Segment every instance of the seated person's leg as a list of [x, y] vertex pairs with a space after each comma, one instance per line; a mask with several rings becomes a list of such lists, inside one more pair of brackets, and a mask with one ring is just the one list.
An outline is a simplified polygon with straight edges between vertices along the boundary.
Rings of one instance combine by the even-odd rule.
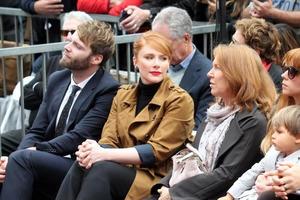
[[71, 159], [40, 151], [30, 150], [21, 150], [15, 152], [10, 155], [8, 163], [6, 170], [6, 176], [5, 181], [3, 185], [0, 199], [31, 200], [33, 194], [37, 194], [42, 195], [38, 198], [45, 200], [50, 199], [54, 199], [61, 183], [68, 170], [71, 166], [73, 162]]
[[114, 162], [106, 161], [100, 161], [93, 164], [91, 168], [87, 170], [79, 166], [78, 162], [74, 163], [72, 167], [69, 171], [62, 184], [57, 196], [56, 200], [68, 200], [75, 199], [79, 200], [84, 199], [96, 199], [100, 197], [104, 199], [124, 199], [126, 196], [134, 180], [136, 172], [135, 168], [130, 168], [119, 164]]

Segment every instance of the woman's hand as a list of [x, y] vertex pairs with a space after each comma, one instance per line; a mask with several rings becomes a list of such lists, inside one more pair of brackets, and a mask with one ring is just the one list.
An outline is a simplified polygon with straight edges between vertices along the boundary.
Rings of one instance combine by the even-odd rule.
[[160, 193], [160, 198], [159, 196], [158, 200], [171, 200], [171, 197], [169, 192], [169, 188], [168, 188], [164, 186], [162, 187], [159, 189], [158, 188], [158, 193]]
[[273, 180], [272, 182], [272, 177], [265, 174], [262, 174], [258, 176], [255, 182], [255, 189], [258, 194], [260, 194], [266, 191], [272, 190]]
[[87, 169], [91, 167], [92, 165], [93, 164], [98, 161], [105, 160], [105, 149], [101, 147], [100, 146], [96, 141], [87, 139], [87, 140], [82, 143], [82, 144], [78, 146], [78, 151], [74, 154], [78, 157], [76, 158], [79, 163], [79, 165], [86, 168]]
[[273, 180], [274, 184], [273, 189], [275, 192], [276, 196], [280, 197], [283, 199], [287, 199], [287, 194], [292, 193], [300, 189], [300, 165], [292, 163], [283, 163], [277, 168], [278, 174], [278, 178], [274, 177]]
[[123, 20], [120, 24], [122, 28], [126, 31], [130, 33], [134, 33], [138, 31], [143, 23], [150, 17], [150, 10], [145, 10], [140, 8], [136, 6], [129, 6], [124, 9], [128, 14], [129, 16]]

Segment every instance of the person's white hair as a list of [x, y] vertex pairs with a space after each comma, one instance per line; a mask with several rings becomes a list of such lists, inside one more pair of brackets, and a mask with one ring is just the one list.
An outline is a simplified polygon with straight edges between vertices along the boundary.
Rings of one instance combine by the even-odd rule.
[[82, 23], [89, 22], [87, 21], [92, 21], [93, 19], [90, 15], [84, 12], [80, 11], [73, 11], [66, 13], [62, 16], [61, 25], [61, 27], [66, 20], [74, 18], [75, 19], [81, 22]]
[[164, 24], [168, 26], [171, 36], [175, 38], [179, 38], [183, 37], [184, 33], [188, 33], [191, 37], [192, 35], [192, 22], [191, 18], [185, 10], [175, 7], [166, 7], [159, 12], [154, 19], [151, 26], [155, 26], [157, 24]]

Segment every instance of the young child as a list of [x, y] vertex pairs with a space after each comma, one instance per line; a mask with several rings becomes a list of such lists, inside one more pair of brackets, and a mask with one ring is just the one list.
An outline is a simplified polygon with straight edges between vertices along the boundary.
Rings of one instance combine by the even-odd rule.
[[[279, 163], [289, 162], [290, 163], [300, 163], [300, 105], [292, 105], [294, 106], [289, 106], [282, 109], [273, 116], [271, 123], [273, 129], [272, 140], [272, 146], [261, 161], [252, 166], [252, 168], [245, 172], [231, 187], [228, 191], [226, 196], [225, 196], [217, 200], [231, 200], [235, 199], [244, 200], [256, 200], [259, 196], [255, 189], [255, 183], [257, 176], [271, 170], [275, 170]], [[296, 191], [296, 195], [300, 195], [300, 191]]]

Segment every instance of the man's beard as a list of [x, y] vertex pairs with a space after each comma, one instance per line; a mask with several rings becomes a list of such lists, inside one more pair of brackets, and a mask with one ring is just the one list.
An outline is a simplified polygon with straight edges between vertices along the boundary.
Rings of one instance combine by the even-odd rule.
[[88, 57], [82, 58], [78, 58], [67, 60], [64, 59], [64, 57], [61, 58], [59, 62], [60, 66], [71, 70], [83, 70], [88, 68], [89, 67], [90, 59], [91, 59], [91, 55], [86, 56]]

